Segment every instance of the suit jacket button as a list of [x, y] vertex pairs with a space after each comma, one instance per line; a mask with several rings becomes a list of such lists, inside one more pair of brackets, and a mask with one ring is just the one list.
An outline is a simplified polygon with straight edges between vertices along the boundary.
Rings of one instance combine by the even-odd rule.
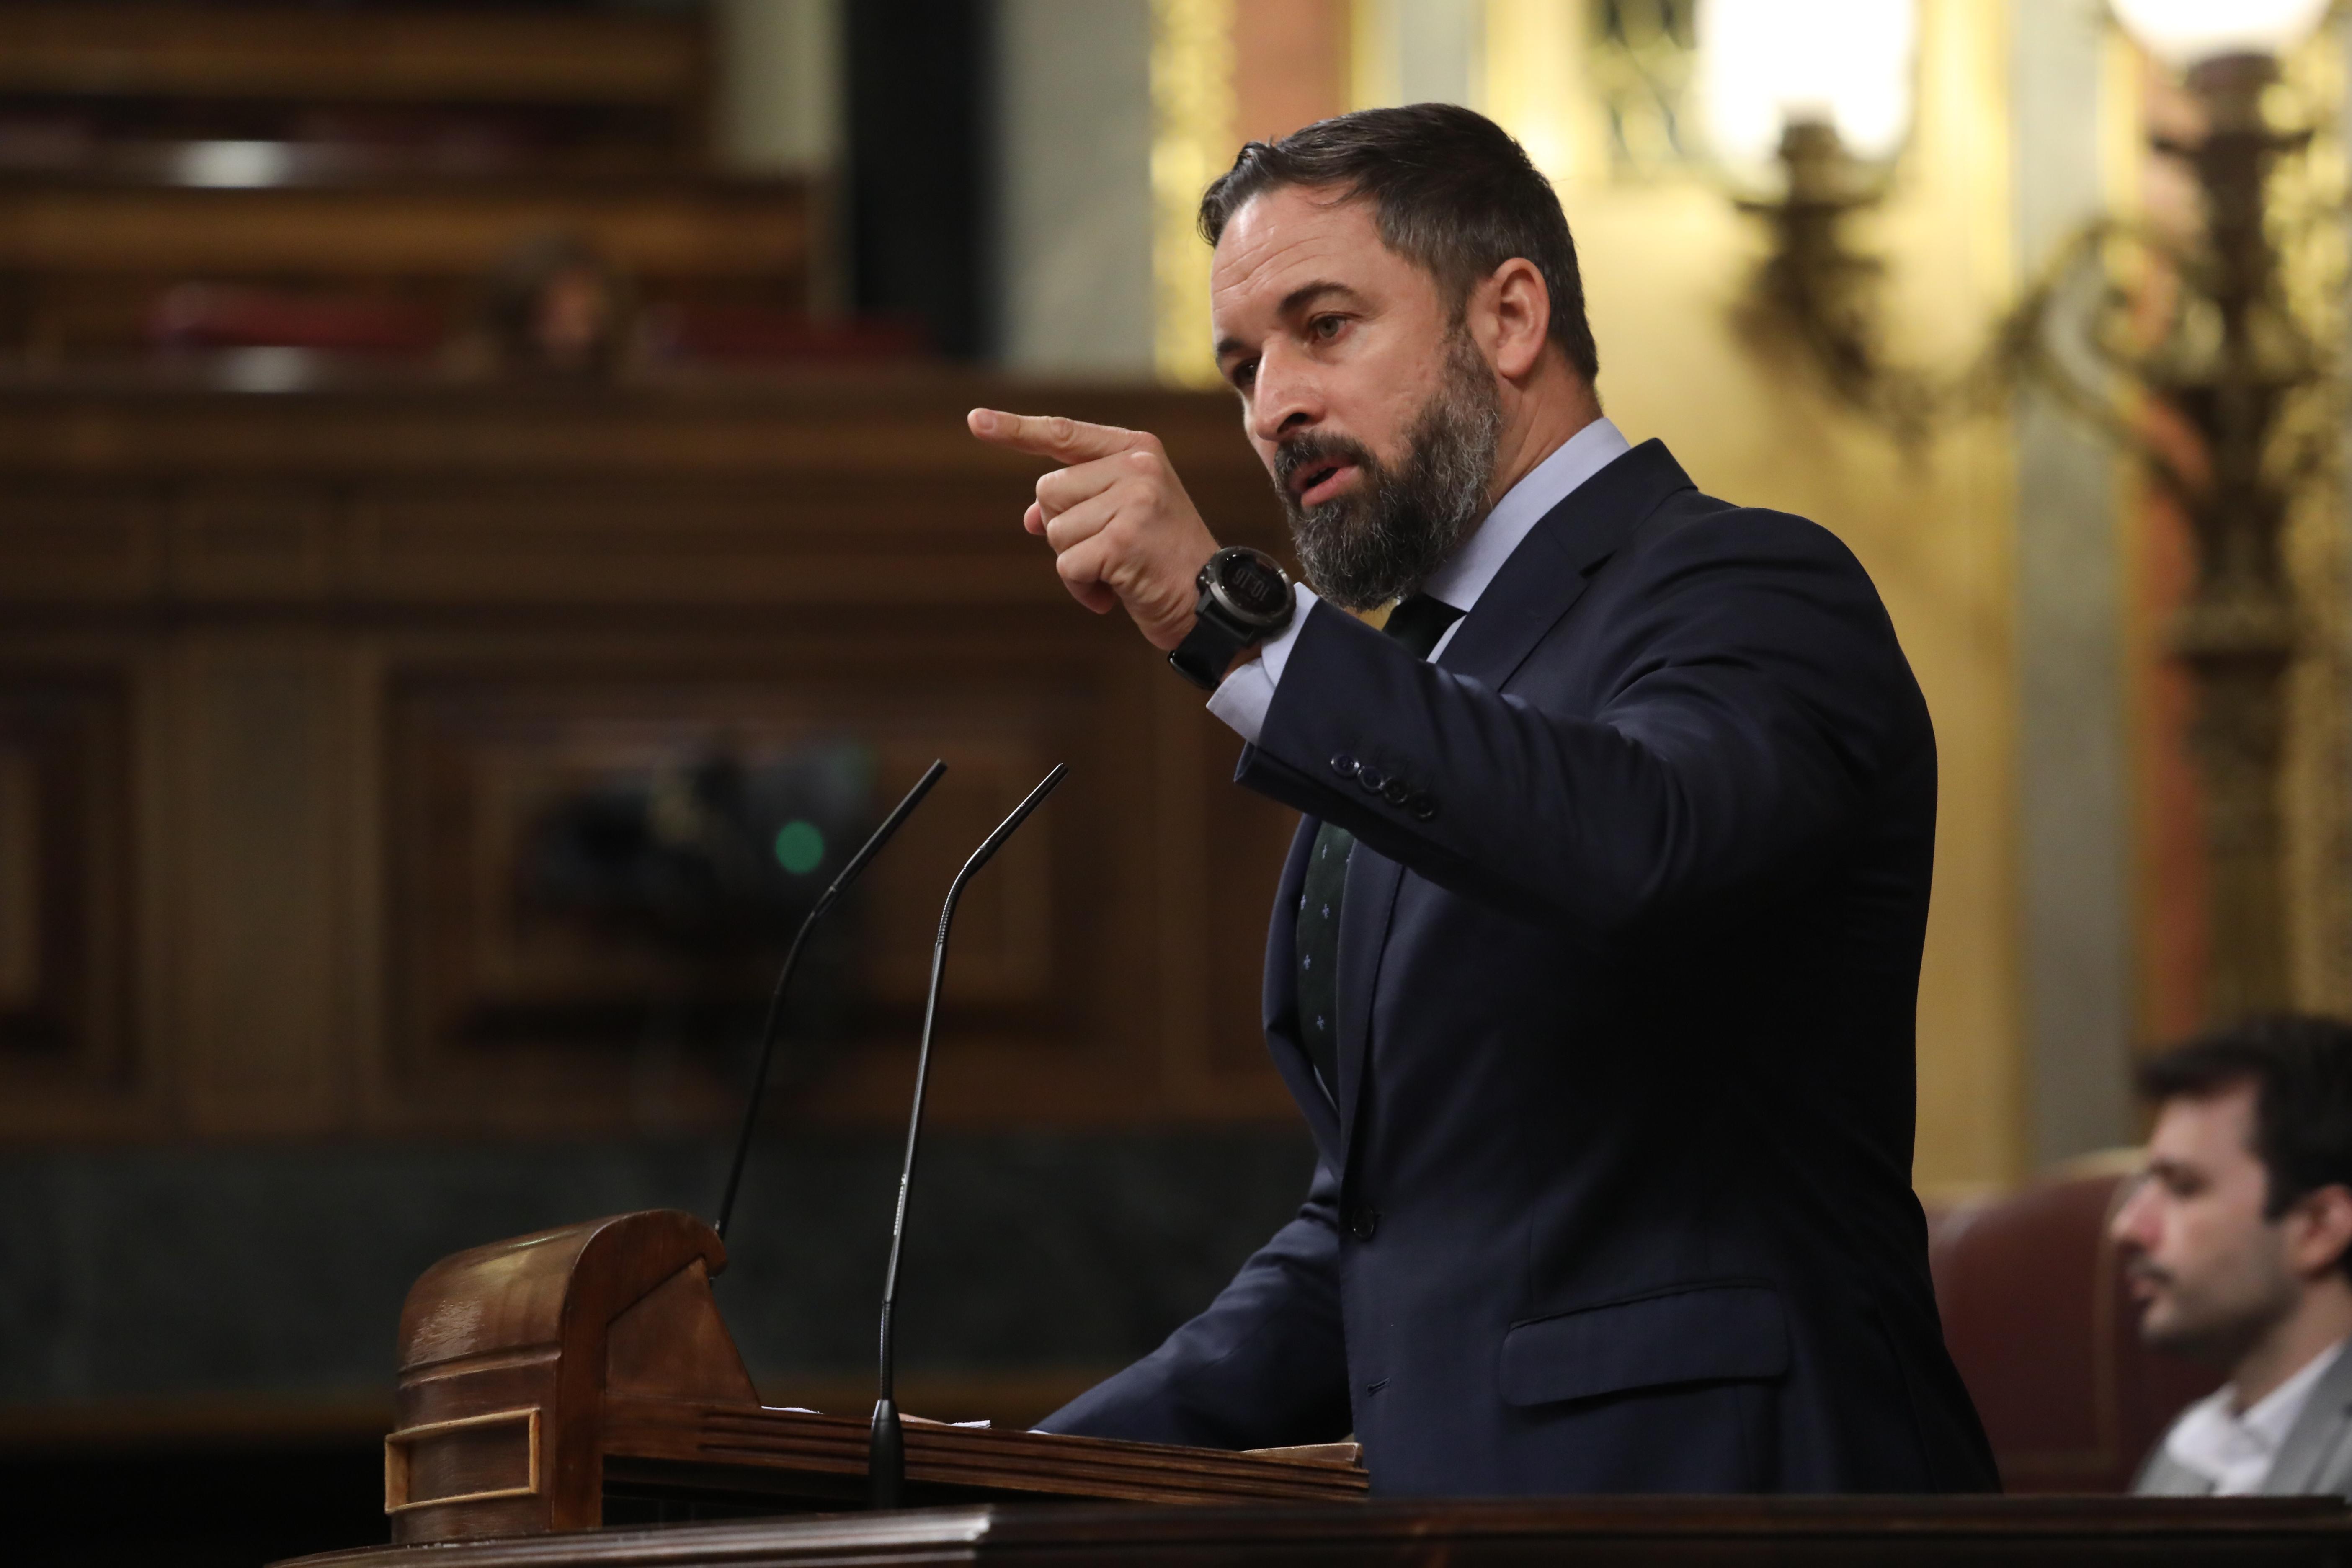
[[1350, 754], [1344, 752], [1333, 754], [1329, 762], [1329, 765], [1335, 773], [1344, 777], [1353, 775], [1357, 770], [1358, 764]]
[[1436, 805], [1433, 798], [1425, 793], [1415, 794], [1405, 805], [1411, 815], [1417, 820], [1425, 822], [1432, 819], [1436, 813]]
[[1388, 781], [1385, 774], [1369, 764], [1360, 764], [1357, 773], [1358, 781], [1369, 793], [1381, 794]]
[[1412, 792], [1402, 778], [1391, 777], [1386, 782], [1381, 792], [1383, 798], [1392, 805], [1402, 806], [1405, 804]]
[[1369, 1205], [1359, 1205], [1353, 1212], [1349, 1222], [1349, 1234], [1360, 1242], [1369, 1242], [1376, 1233], [1381, 1216], [1377, 1210]]

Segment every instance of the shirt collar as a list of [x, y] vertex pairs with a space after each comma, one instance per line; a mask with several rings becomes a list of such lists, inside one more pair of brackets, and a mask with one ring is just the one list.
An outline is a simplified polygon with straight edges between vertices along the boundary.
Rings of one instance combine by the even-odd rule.
[[2342, 1352], [2344, 1346], [2342, 1342], [2317, 1355], [2262, 1400], [2246, 1410], [2239, 1418], [2242, 1425], [2266, 1441], [2273, 1452], [2282, 1444], [2307, 1402], [2315, 1384]]
[[2345, 1349], [2342, 1342], [2315, 1356], [2267, 1396], [2242, 1413], [2232, 1412], [2233, 1385], [2226, 1385], [2188, 1409], [2167, 1436], [2164, 1448], [2170, 1458], [2215, 1483], [2216, 1490], [2226, 1495], [2258, 1490], [2317, 1384]]
[[1581, 428], [1514, 485], [1471, 535], [1427, 583], [1423, 591], [1466, 614], [1533, 528], [1567, 497], [1617, 458], [1631, 450], [1629, 442], [1609, 418], [1601, 417]]

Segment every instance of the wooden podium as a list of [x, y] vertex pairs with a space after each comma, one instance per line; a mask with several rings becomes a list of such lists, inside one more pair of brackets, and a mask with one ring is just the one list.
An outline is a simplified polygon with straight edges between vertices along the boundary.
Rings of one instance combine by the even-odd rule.
[[2340, 1498], [1851, 1498], [1381, 1500], [1345, 1506], [1302, 1504], [1189, 1508], [987, 1505], [643, 1530], [602, 1530], [566, 1537], [455, 1542], [428, 1548], [379, 1547], [296, 1560], [300, 1568], [1202, 1568], [1279, 1564], [1283, 1568], [1530, 1568], [1534, 1563], [1575, 1568], [2339, 1568], [2352, 1558], [2352, 1526]]
[[[724, 1267], [725, 1248], [708, 1225], [680, 1211], [652, 1211], [593, 1221], [460, 1252], [433, 1267], [412, 1287], [401, 1317], [396, 1427], [385, 1440], [385, 1503], [396, 1544], [597, 1529], [615, 1511], [667, 1517], [854, 1507], [864, 1499], [867, 1421], [762, 1405], [712, 1297], [709, 1280]], [[1020, 1498], [1176, 1504], [1257, 1500], [1355, 1500], [1369, 1486], [1350, 1445], [1248, 1454], [913, 1422], [906, 1429], [908, 1500], [919, 1504]]]
[[[552, 1230], [453, 1255], [417, 1280], [402, 1315], [397, 1427], [385, 1441], [386, 1501], [395, 1544], [299, 1560], [303, 1568], [781, 1568], [794, 1564], [2139, 1564], [2342, 1568], [2352, 1562], [2352, 1516], [2336, 1498], [2184, 1500], [2121, 1498], [1688, 1498], [1364, 1500], [1369, 1479], [1349, 1447], [1244, 1454], [918, 1423], [906, 1429], [908, 1500], [924, 1508], [863, 1513], [866, 1421], [761, 1405], [709, 1289], [725, 1251], [708, 1226], [684, 1213], [656, 1210]], [[687, 1522], [706, 1515], [824, 1513], [831, 1516]], [[625, 1515], [665, 1521], [660, 1529], [615, 1528]]]

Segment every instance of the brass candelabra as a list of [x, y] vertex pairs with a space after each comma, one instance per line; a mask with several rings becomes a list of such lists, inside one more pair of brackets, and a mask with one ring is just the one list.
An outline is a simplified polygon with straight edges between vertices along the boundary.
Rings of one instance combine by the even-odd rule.
[[[2022, 383], [2039, 384], [2126, 445], [2187, 521], [2196, 553], [2193, 587], [2166, 630], [2168, 651], [2189, 671], [2197, 700], [2190, 743], [2202, 786], [2210, 954], [2205, 1012], [2216, 1021], [2291, 1005], [2281, 804], [2287, 676], [2303, 643], [2283, 542], [2294, 498], [2328, 461], [2324, 422], [2304, 417], [2308, 400], [2336, 386], [2336, 367], [2286, 293], [2270, 195], [2279, 162], [2304, 151], [2311, 133], [2272, 129], [2260, 106], [2278, 70], [2270, 56], [2237, 55], [2205, 61], [2187, 76], [2206, 127], [2193, 142], [2156, 135], [2153, 148], [2190, 170], [2202, 200], [2202, 230], [2187, 239], [2106, 218], [2086, 226], [1993, 331], [1982, 356], [1960, 376], [1940, 381], [1886, 361], [1874, 312], [1876, 262], [1846, 244], [1845, 219], [1881, 195], [1825, 125], [1791, 125], [1780, 150], [1788, 182], [1784, 200], [1742, 204], [1772, 226], [1777, 246], [1760, 278], [1760, 299], [1803, 348], [1833, 395], [1912, 444], [1949, 414], [1989, 407]], [[2141, 246], [2148, 261], [2142, 288], [2126, 290], [2107, 279], [2111, 247]], [[2110, 390], [2116, 380], [2138, 394], [2140, 407], [2126, 414]], [[2087, 268], [2097, 278], [2086, 305], [2079, 286]], [[2070, 354], [2053, 342], [2063, 331], [2081, 345]]]

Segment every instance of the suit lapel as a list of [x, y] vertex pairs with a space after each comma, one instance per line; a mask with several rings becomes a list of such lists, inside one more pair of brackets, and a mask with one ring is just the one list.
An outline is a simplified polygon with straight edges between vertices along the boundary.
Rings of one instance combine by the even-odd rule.
[[[1666, 497], [1692, 483], [1660, 441], [1651, 440], [1617, 459], [1570, 494], [1538, 523], [1487, 586], [1437, 663], [1498, 690], [1583, 593], [1590, 575]], [[1358, 844], [1348, 868], [1339, 952], [1339, 1142], [1344, 1172], [1368, 1078], [1372, 1007], [1382, 957], [1405, 868]]]
[[1591, 576], [1667, 497], [1692, 483], [1661, 442], [1653, 439], [1615, 459], [1566, 497], [1529, 531], [1481, 595], [1437, 661], [1441, 667], [1499, 690], [1545, 635], [1564, 616], [1584, 592]]
[[[1499, 689], [1582, 594], [1590, 575], [1660, 503], [1692, 482], [1660, 442], [1652, 439], [1617, 459], [1567, 497], [1538, 523], [1489, 584], [1437, 663]], [[1308, 816], [1293, 846], [1268, 950], [1267, 1017], [1269, 1037], [1283, 1041], [1276, 1060], [1322, 1141], [1328, 1127], [1344, 1173], [1367, 1079], [1372, 1008], [1380, 967], [1405, 868], [1359, 844], [1351, 853], [1342, 906], [1337, 983], [1339, 1039], [1337, 1127], [1332, 1126], [1304, 1048], [1285, 1032], [1295, 1011], [1295, 911], [1307, 851], [1320, 823]]]
[[2352, 1346], [2342, 1352], [2313, 1388], [2293, 1426], [2289, 1430], [2259, 1491], [2271, 1495], [2296, 1495], [2340, 1489], [2346, 1478], [2321, 1474], [2352, 1433]]

